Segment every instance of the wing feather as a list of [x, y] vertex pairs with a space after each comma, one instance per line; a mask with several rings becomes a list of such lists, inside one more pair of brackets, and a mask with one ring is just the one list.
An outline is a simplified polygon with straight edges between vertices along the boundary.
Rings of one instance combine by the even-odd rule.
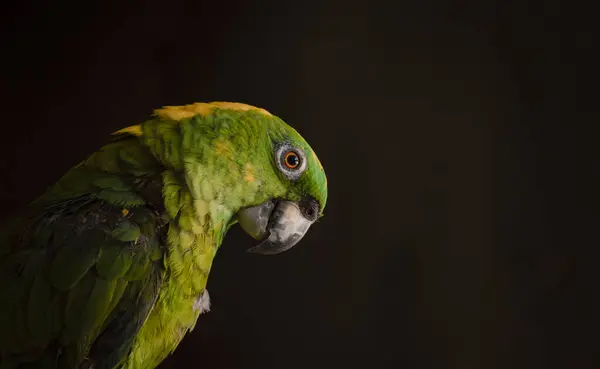
[[164, 239], [160, 214], [150, 207], [141, 206], [125, 211], [119, 207], [97, 198], [83, 197], [44, 208], [41, 216], [31, 217], [22, 222], [14, 222], [0, 239], [0, 294], [5, 298], [0, 306], [0, 366], [17, 368], [34, 367], [74, 369], [92, 364], [96, 368], [113, 369], [128, 355], [133, 339], [149, 313], [158, 295], [164, 273], [162, 258]]

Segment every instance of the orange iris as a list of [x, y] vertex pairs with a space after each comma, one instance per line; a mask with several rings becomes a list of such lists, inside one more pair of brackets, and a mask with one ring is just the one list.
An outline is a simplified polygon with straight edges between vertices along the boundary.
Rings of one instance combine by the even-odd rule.
[[290, 151], [288, 152], [287, 152], [284, 158], [284, 162], [286, 166], [290, 169], [294, 169], [298, 167], [300, 163], [300, 160], [298, 156], [295, 152], [291, 151]]

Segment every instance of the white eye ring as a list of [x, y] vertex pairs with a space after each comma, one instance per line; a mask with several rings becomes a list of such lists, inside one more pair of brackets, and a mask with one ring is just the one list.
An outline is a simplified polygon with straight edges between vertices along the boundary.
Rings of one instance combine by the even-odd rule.
[[289, 180], [297, 180], [306, 169], [306, 158], [303, 150], [288, 144], [281, 144], [275, 151], [275, 161], [278, 168]]

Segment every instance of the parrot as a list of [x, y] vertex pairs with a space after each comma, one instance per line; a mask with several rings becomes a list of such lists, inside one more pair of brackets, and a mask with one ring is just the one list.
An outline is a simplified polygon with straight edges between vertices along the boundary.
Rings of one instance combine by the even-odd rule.
[[173, 353], [186, 334], [193, 330], [200, 315], [210, 310], [210, 298], [206, 287], [213, 260], [230, 227], [237, 224], [258, 243], [246, 251], [270, 256], [292, 249], [323, 214], [327, 199], [327, 179], [323, 167], [313, 149], [299, 133], [280, 118], [261, 108], [238, 102], [199, 102], [180, 106], [166, 106], [156, 109], [140, 124], [129, 126], [112, 133], [101, 147], [68, 171], [0, 228], [0, 369], [153, 369]]

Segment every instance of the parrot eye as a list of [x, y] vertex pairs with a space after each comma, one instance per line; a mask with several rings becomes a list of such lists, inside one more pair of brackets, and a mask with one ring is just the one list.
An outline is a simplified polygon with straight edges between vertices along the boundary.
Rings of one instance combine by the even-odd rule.
[[297, 168], [300, 163], [300, 160], [298, 156], [295, 152], [291, 151], [290, 151], [286, 153], [284, 160], [285, 165], [290, 169], [294, 169]]
[[276, 162], [279, 170], [291, 180], [297, 180], [306, 168], [305, 154], [301, 149], [293, 147], [287, 143], [279, 147], [276, 151]]

